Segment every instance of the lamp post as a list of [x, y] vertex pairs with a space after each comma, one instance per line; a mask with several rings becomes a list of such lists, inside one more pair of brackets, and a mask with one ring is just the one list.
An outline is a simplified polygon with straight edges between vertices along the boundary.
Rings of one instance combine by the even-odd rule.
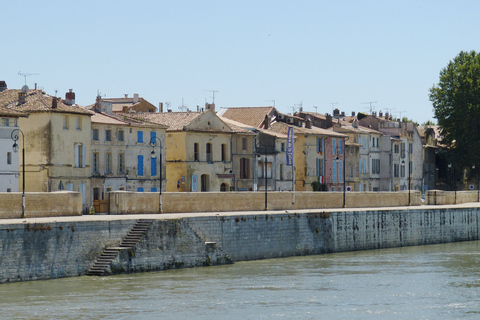
[[258, 151], [259, 147], [258, 145], [262, 145], [264, 150], [264, 170], [265, 188], [265, 204], [264, 209], [265, 211], [268, 210], [268, 201], [267, 182], [268, 184], [267, 175], [267, 148], [265, 144], [260, 142], [258, 142], [257, 149], [257, 152], [260, 157], [260, 153]]
[[343, 168], [342, 172], [343, 178], [342, 176], [343, 182], [343, 208], [347, 207], [346, 206], [346, 189], [345, 164], [345, 147], [347, 146], [341, 146], [343, 147], [338, 146], [337, 148], [336, 146], [336, 156], [337, 154], [336, 160], [339, 160], [339, 155], [343, 153]]
[[[480, 202], [480, 172], [477, 176], [477, 186], [478, 196], [478, 200], [476, 201]], [[474, 170], [476, 166], [475, 165], [474, 163], [472, 166], [472, 170]]]
[[[412, 205], [411, 204], [411, 178], [410, 163], [410, 159], [408, 159], [409, 163], [408, 161], [408, 206]], [[406, 155], [405, 151], [402, 151], [401, 155], [402, 159], [402, 165], [405, 169], [405, 159]]]
[[154, 159], [156, 158], [155, 150], [154, 150], [158, 139], [159, 151], [159, 187], [160, 185], [159, 194], [159, 213], [163, 213], [162, 202], [162, 155], [161, 140], [157, 136], [153, 136], [150, 141], [150, 145], [152, 148], [151, 154], [151, 158]]
[[13, 150], [16, 154], [17, 153], [19, 149], [17, 142], [19, 139], [19, 133], [21, 133], [22, 137], [22, 216], [20, 217], [24, 218], [25, 214], [25, 162], [24, 133], [19, 129], [14, 129], [11, 133], [11, 137], [14, 142], [13, 146]]

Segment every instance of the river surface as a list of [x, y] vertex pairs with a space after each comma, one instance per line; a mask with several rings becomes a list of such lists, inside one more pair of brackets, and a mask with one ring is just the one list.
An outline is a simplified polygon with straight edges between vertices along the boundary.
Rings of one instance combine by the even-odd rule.
[[232, 265], [104, 277], [82, 277], [6, 284], [0, 285], [0, 319], [240, 319], [470, 319], [480, 319], [480, 241], [458, 243], [341, 253], [313, 256], [241, 262]]

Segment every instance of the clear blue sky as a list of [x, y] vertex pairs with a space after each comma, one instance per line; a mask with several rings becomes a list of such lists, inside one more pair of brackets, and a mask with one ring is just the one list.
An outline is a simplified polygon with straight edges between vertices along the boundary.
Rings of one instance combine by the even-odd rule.
[[63, 97], [70, 87], [76, 92], [76, 102], [81, 105], [93, 104], [98, 91], [105, 97], [120, 97], [137, 93], [158, 107], [158, 102], [169, 102], [175, 112], [182, 103], [193, 110], [212, 100], [212, 90], [219, 90], [215, 94], [216, 108], [228, 106], [257, 106], [274, 105], [282, 112], [290, 112], [302, 103], [304, 110], [331, 114], [333, 106], [349, 114], [353, 111], [368, 112], [372, 100], [375, 111], [391, 111], [394, 115], [407, 117], [421, 123], [434, 117], [428, 96], [429, 88], [438, 82], [439, 71], [461, 51], [480, 50], [480, 1], [388, 1], [199, 1], [17, 1], [4, 1], [0, 7], [0, 80], [5, 80], [9, 88], [21, 88], [25, 79], [17, 73], [39, 73], [26, 78], [31, 89], [35, 82], [48, 93]]

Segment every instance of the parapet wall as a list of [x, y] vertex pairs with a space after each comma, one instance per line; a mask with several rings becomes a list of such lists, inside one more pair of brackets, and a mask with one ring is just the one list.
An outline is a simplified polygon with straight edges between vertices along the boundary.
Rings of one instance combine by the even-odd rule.
[[[28, 192], [25, 196], [25, 214], [24, 218], [35, 217], [75, 216], [82, 215], [82, 193], [66, 191], [44, 193], [40, 192]], [[0, 193], [0, 218], [4, 219], [21, 218], [22, 216], [22, 193], [18, 192], [12, 193]]]
[[[206, 193], [194, 192], [179, 192], [177, 193], [162, 193], [162, 200], [163, 213], [208, 212], [247, 211], [260, 211], [265, 209], [265, 198], [267, 198], [267, 204], [268, 210], [290, 210], [336, 208], [343, 208], [343, 193], [339, 192], [268, 192], [266, 197], [264, 192], [210, 192]], [[109, 192], [109, 202], [110, 214], [132, 214], [159, 213], [159, 193], [139, 193], [123, 191]], [[345, 194], [346, 208], [385, 207], [408, 206], [409, 192], [349, 192]], [[417, 191], [411, 191], [410, 198], [411, 205], [421, 205], [421, 194]]]

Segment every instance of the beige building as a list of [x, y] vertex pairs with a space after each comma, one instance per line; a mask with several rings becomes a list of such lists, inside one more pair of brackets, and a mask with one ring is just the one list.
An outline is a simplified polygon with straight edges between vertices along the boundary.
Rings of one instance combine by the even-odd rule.
[[168, 126], [166, 133], [166, 171], [167, 177], [166, 190], [171, 192], [180, 191], [196, 192], [219, 191], [228, 191], [234, 184], [234, 176], [231, 171], [233, 170], [231, 151], [234, 131], [224, 122], [209, 110], [201, 112], [177, 112], [136, 114], [135, 118], [149, 122]]
[[[90, 146], [91, 124], [90, 119], [92, 112], [74, 104], [70, 105], [58, 98], [51, 96], [40, 90], [20, 90], [8, 89], [0, 93], [0, 105], [6, 109], [24, 112], [29, 114], [28, 118], [19, 118], [18, 125], [24, 134], [25, 142], [24, 147], [20, 139], [20, 148], [25, 148], [25, 191], [30, 192], [45, 192], [63, 190], [79, 191], [82, 195], [82, 202], [85, 210], [91, 201], [90, 191], [90, 156]], [[20, 160], [19, 167], [23, 166]]]

